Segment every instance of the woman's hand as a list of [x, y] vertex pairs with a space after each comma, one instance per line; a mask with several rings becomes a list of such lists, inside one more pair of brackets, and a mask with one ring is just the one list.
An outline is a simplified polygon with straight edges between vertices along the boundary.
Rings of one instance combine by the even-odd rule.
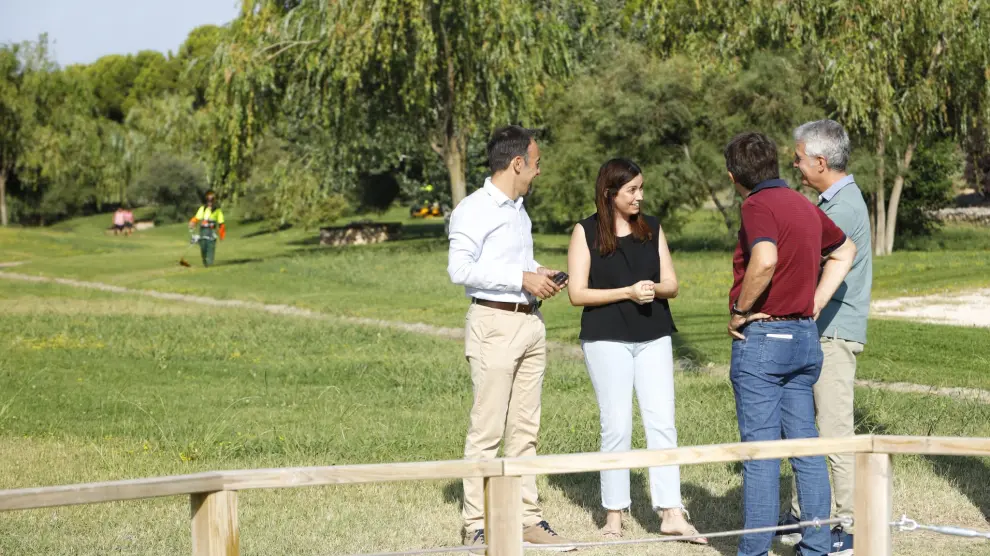
[[653, 302], [655, 298], [655, 283], [650, 280], [643, 280], [627, 288], [627, 293], [628, 299], [640, 305], [648, 304]]

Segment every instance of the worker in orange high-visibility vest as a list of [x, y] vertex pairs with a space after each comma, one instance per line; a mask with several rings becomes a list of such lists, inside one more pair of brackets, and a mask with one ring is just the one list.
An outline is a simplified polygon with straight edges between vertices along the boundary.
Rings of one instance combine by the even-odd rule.
[[190, 220], [189, 227], [190, 231], [194, 230], [198, 223], [199, 229], [199, 243], [204, 267], [212, 266], [214, 259], [217, 239], [223, 240], [225, 236], [225, 221], [223, 213], [217, 205], [215, 193], [211, 190], [206, 193], [205, 204], [199, 208], [195, 216]]

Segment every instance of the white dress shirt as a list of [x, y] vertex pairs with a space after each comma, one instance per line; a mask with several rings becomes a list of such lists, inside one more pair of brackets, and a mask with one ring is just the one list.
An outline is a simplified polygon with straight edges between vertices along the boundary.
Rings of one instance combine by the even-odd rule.
[[453, 283], [465, 286], [467, 296], [492, 301], [530, 304], [537, 300], [522, 289], [523, 272], [534, 272], [540, 267], [533, 257], [532, 223], [523, 205], [523, 197], [512, 201], [492, 183], [491, 178], [486, 178], [484, 186], [461, 201], [451, 215], [449, 231], [449, 253], [448, 272]]

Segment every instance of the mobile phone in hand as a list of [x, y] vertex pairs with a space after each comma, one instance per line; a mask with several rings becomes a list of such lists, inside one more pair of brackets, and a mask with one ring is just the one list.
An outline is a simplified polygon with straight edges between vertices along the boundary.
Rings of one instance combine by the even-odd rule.
[[552, 279], [556, 285], [561, 286], [567, 281], [569, 277], [567, 273], [561, 271], [554, 275]]

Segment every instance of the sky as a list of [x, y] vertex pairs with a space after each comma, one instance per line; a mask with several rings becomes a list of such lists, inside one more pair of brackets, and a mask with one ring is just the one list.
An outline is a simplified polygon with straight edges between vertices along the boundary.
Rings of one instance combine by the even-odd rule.
[[234, 19], [238, 12], [239, 0], [0, 0], [0, 43], [18, 42], [37, 39], [41, 33], [47, 32], [57, 61], [63, 66], [75, 63], [90, 63], [107, 54], [127, 54], [149, 49], [177, 53], [178, 48], [192, 29], [203, 24], [223, 25]]

